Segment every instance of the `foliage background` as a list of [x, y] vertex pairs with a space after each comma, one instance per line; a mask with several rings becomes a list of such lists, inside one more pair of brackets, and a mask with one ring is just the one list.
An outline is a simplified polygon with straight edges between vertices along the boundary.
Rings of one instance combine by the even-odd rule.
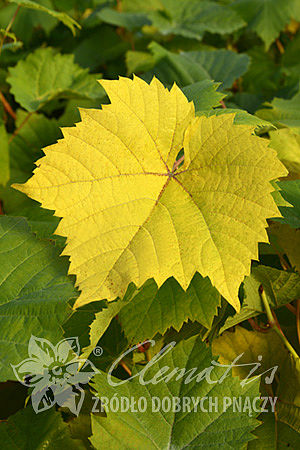
[[[110, 448], [182, 448], [187, 445], [217, 448], [298, 448], [300, 441], [299, 359], [289, 353], [283, 341], [268, 322], [258, 289], [262, 284], [278, 325], [295, 350], [299, 349], [300, 321], [300, 250], [300, 87], [300, 4], [298, 0], [122, 0], [117, 1], [89, 0], [0, 1], [0, 140], [0, 191], [1, 207], [0, 228], [0, 325], [1, 329], [0, 374], [1, 417], [0, 430], [2, 448]], [[62, 137], [60, 127], [71, 126], [80, 119], [77, 107], [96, 107], [109, 102], [97, 79], [130, 76], [134, 73], [149, 82], [154, 74], [169, 88], [175, 81], [190, 100], [194, 101], [197, 113], [209, 115], [236, 112], [236, 123], [255, 124], [257, 134], [268, 139], [289, 172], [288, 178], [277, 182], [274, 197], [284, 217], [269, 223], [270, 245], [260, 245], [260, 258], [240, 289], [241, 311], [238, 315], [220, 296], [208, 280], [196, 275], [187, 293], [183, 292], [174, 280], [170, 279], [160, 289], [150, 280], [138, 292], [131, 285], [125, 297], [109, 304], [105, 301], [90, 304], [74, 312], [72, 306], [78, 294], [72, 277], [67, 276], [68, 260], [60, 255], [65, 239], [54, 235], [59, 219], [30, 199], [10, 187], [12, 183], [22, 183], [31, 176], [35, 161], [43, 154], [42, 149]], [[175, 339], [186, 354], [197, 363], [207, 350], [227, 362], [244, 351], [244, 362], [253, 362], [261, 353], [266, 368], [279, 365], [279, 375], [271, 386], [261, 383], [259, 388], [262, 395], [280, 396], [275, 414], [262, 414], [257, 420], [242, 416], [237, 424], [234, 416], [213, 417], [201, 428], [206, 418], [189, 416], [181, 431], [176, 418], [164, 418], [172, 424], [166, 429], [155, 417], [90, 415], [89, 394], [80, 417], [76, 418], [61, 407], [36, 415], [26, 401], [28, 391], [15, 381], [10, 364], [16, 364], [27, 356], [27, 346], [31, 334], [57, 342], [64, 336], [79, 336], [83, 353], [105, 372], [113, 361], [129, 347], [152, 337], [158, 342], [154, 349], [137, 351], [116, 370], [115, 376], [122, 378], [138, 368], [167, 342]], [[92, 386], [98, 393], [110, 395], [104, 379], [98, 378]], [[218, 395], [225, 396], [225, 391], [239, 393], [234, 376]], [[91, 352], [98, 343], [105, 350], [100, 362]], [[185, 433], [192, 435], [192, 429], [197, 429], [193, 442], [183, 440]], [[195, 341], [201, 350], [199, 355], [193, 354]], [[237, 371], [233, 375], [244, 376]]]

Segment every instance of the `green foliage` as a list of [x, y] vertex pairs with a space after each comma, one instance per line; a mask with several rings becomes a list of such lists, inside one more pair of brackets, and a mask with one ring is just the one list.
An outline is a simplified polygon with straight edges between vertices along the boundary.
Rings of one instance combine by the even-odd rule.
[[[148, 449], [162, 448], [209, 447], [213, 441], [213, 445], [227, 447], [242, 448], [245, 443], [253, 438], [249, 432], [256, 423], [255, 417], [250, 418], [247, 414], [243, 413], [237, 416], [229, 409], [225, 409], [222, 414], [214, 411], [209, 414], [182, 411], [174, 412], [162, 412], [158, 415], [153, 412], [139, 413], [117, 412], [107, 411], [107, 418], [93, 416], [92, 421], [93, 436], [90, 441], [97, 447], [99, 440], [107, 448], [122, 449], [127, 447], [137, 449], [142, 446]], [[152, 384], [142, 385], [136, 379], [118, 388], [121, 396], [138, 399], [144, 396], [149, 402], [154, 397], [161, 401], [165, 398], [178, 398], [180, 402], [187, 395], [195, 397], [199, 396], [204, 397], [209, 393], [213, 395], [216, 402], [222, 403], [224, 394], [229, 396], [254, 397], [257, 393], [257, 383], [253, 383], [242, 388], [237, 379], [229, 375], [221, 386], [215, 383], [211, 385], [198, 383], [194, 380], [188, 384], [184, 383], [186, 376], [176, 376], [176, 371], [174, 375], [169, 381], [165, 381], [163, 375], [159, 385]], [[157, 367], [162, 370], [165, 366], [169, 368], [168, 374], [178, 367], [189, 369], [198, 366], [200, 372], [211, 365], [212, 355], [198, 337], [179, 342], [172, 354], [168, 353], [157, 362]], [[107, 383], [106, 375], [102, 373], [95, 378], [95, 387], [100, 396], [112, 398], [116, 389]], [[215, 369], [215, 372], [211, 373], [211, 380], [216, 381], [224, 375], [224, 369]], [[157, 369], [153, 367], [146, 372], [145, 381], [151, 380], [157, 373]], [[133, 435], [131, 429], [135, 430]]]
[[55, 11], [55, 10], [47, 8], [44, 6], [35, 1], [27, 0], [8, 0], [12, 3], [16, 3], [19, 7], [20, 6], [27, 8], [44, 12], [52, 16], [57, 19], [63, 23], [68, 27], [69, 27], [73, 34], [75, 34], [75, 32], [76, 28], [80, 28], [80, 25], [71, 17], [64, 13]]
[[0, 156], [0, 184], [5, 185], [9, 179], [9, 154], [8, 135], [4, 125], [0, 123], [0, 139], [1, 143]]
[[[254, 450], [299, 448], [300, 434], [300, 67], [300, 0], [0, 0], [0, 435], [1, 449], [157, 449], [212, 448]], [[77, 418], [69, 408], [72, 398], [39, 414], [35, 413], [28, 358], [43, 354], [43, 374], [34, 373], [41, 394], [51, 376], [67, 366], [65, 362], [50, 367], [48, 358], [57, 343], [70, 337], [71, 358], [80, 353], [79, 377], [83, 383], [72, 386], [76, 402], [81, 402], [80, 388], [85, 396]], [[251, 406], [240, 411], [226, 410], [167, 410], [151, 411], [152, 399], [162, 400], [166, 397], [183, 402], [194, 397], [211, 399], [223, 406], [224, 398], [251, 402]], [[143, 412], [132, 408], [122, 411], [110, 407], [122, 398], [146, 399], [149, 407]], [[274, 412], [254, 410], [252, 403], [257, 396], [278, 398]], [[240, 354], [240, 359], [222, 382], [208, 383], [205, 373], [215, 381]], [[83, 382], [89, 360], [100, 372], [90, 382]], [[12, 367], [26, 360], [22, 383], [17, 381]], [[242, 386], [253, 364], [262, 363], [251, 375], [259, 377]], [[41, 344], [30, 356], [29, 343], [35, 335]], [[194, 367], [202, 379], [183, 382]], [[53, 390], [45, 390], [44, 405], [52, 405]], [[155, 377], [157, 382], [140, 383], [139, 374], [145, 372], [148, 381]], [[273, 366], [279, 366], [269, 384], [267, 376]], [[13, 188], [20, 184], [32, 198]], [[109, 370], [119, 387], [109, 384]], [[109, 404], [95, 403], [98, 396]]]
[[76, 297], [77, 293], [73, 286], [72, 280], [66, 276], [67, 268], [67, 261], [59, 257], [59, 249], [49, 242], [38, 240], [31, 231], [25, 219], [3, 216], [0, 220], [0, 232], [1, 252], [0, 256], [1, 272], [0, 286], [1, 290], [1, 296], [0, 317], [2, 338], [0, 372], [1, 381], [12, 379], [13, 375], [10, 364], [16, 364], [27, 356], [27, 345], [25, 344], [34, 333], [51, 341], [58, 341], [62, 333], [60, 325], [64, 322], [70, 313], [70, 307], [67, 302]]
[[168, 51], [158, 44], [153, 42], [149, 46], [155, 62], [155, 67], [150, 73], [160, 77], [160, 78], [166, 85], [170, 85], [175, 81], [179, 86], [183, 86], [206, 79], [210, 79], [221, 83], [221, 88], [230, 88], [235, 80], [246, 72], [249, 62], [249, 58], [247, 55], [237, 54], [229, 50], [199, 51], [174, 53]]
[[35, 415], [30, 406], [20, 411], [9, 419], [7, 423], [1, 423], [0, 428], [1, 446], [3, 450], [8, 450], [16, 446], [20, 449], [28, 450], [30, 448], [34, 449], [47, 448], [53, 450], [66, 448], [71, 450], [84, 449], [85, 447], [81, 441], [72, 439], [70, 430], [68, 426], [63, 420], [60, 414], [54, 410], [46, 411]]
[[51, 48], [39, 49], [25, 59], [9, 70], [9, 76], [7, 80], [11, 86], [11, 91], [20, 105], [30, 112], [36, 111], [44, 107], [47, 102], [60, 98], [89, 98], [93, 99], [101, 96], [101, 89], [97, 86], [95, 76], [88, 74], [88, 71], [81, 68], [73, 62], [73, 55], [64, 55], [56, 54], [55, 50]]
[[264, 42], [267, 50], [270, 46], [279, 35], [279, 34], [292, 18], [299, 18], [297, 11], [297, 0], [287, 0], [283, 2], [280, 0], [235, 0], [233, 3], [233, 7], [243, 18], [247, 22], [249, 27], [255, 31], [261, 38]]

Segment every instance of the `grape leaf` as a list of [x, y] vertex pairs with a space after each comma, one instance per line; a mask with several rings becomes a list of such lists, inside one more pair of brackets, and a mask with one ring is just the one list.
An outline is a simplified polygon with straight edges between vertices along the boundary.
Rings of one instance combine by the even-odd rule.
[[3, 208], [6, 214], [17, 216], [25, 216], [34, 232], [40, 237], [54, 239], [53, 234], [58, 225], [59, 219], [53, 216], [51, 212], [40, 208], [37, 202], [33, 201], [23, 194], [10, 187], [10, 184], [14, 182], [25, 182], [32, 174], [34, 166], [34, 160], [42, 156], [41, 148], [56, 142], [58, 138], [62, 136], [61, 132], [55, 119], [49, 119], [40, 114], [33, 114], [28, 119], [26, 111], [18, 110], [16, 122], [17, 127], [24, 123], [17, 135], [14, 136], [9, 145], [10, 163], [10, 183], [4, 188], [0, 188], [0, 197], [3, 203]]
[[158, 76], [164, 84], [171, 85], [174, 81], [180, 86], [185, 86], [192, 83], [206, 79], [210, 79], [222, 83], [222, 88], [226, 89], [231, 87], [235, 79], [239, 77], [245, 73], [248, 67], [250, 59], [247, 54], [238, 54], [232, 51], [223, 49], [210, 51], [192, 51], [177, 53], [170, 52], [155, 42], [153, 42], [148, 46], [157, 63], [155, 67], [150, 73]]
[[288, 42], [285, 48], [285, 52], [282, 56], [282, 66], [281, 70], [292, 80], [296, 83], [299, 82], [300, 64], [299, 60], [300, 38], [300, 32], [296, 36]]
[[[242, 355], [238, 362], [239, 365], [248, 364], [248, 366], [233, 367], [233, 375], [237, 375], [244, 380], [249, 372], [249, 364], [253, 364], [258, 361], [261, 364], [253, 374], [255, 376], [265, 373], [261, 378], [262, 386], [267, 387], [266, 383], [270, 385], [270, 380], [265, 376], [269, 377], [271, 373], [270, 369], [277, 366], [277, 372], [279, 383], [275, 394], [278, 398], [278, 404], [276, 404], [276, 418], [286, 423], [299, 432], [300, 428], [299, 416], [300, 410], [300, 400], [299, 391], [300, 384], [299, 357], [296, 362], [290, 353], [289, 353], [282, 340], [274, 330], [270, 329], [267, 333], [263, 333], [256, 331], [249, 331], [242, 327], [236, 327], [234, 332], [226, 332], [212, 343], [212, 351], [220, 355], [219, 361], [223, 364], [230, 364], [233, 359], [238, 355]], [[286, 383], [286, 379], [294, 381], [291, 383]]]
[[76, 28], [80, 29], [81, 27], [79, 23], [77, 22], [71, 17], [65, 13], [56, 11], [48, 8], [34, 1], [28, 0], [7, 0], [11, 3], [14, 3], [20, 6], [27, 8], [44, 12], [54, 17], [63, 23], [72, 31], [73, 35], [75, 35], [75, 32]]
[[126, 53], [126, 57], [127, 75], [133, 74], [134, 73], [136, 74], [140, 72], [145, 72], [150, 70], [154, 67], [155, 63], [156, 62], [154, 57], [150, 53], [141, 51], [134, 51], [128, 50]]
[[133, 30], [137, 28], [141, 28], [143, 25], [147, 25], [151, 24], [150, 20], [148, 19], [147, 15], [141, 12], [136, 13], [126, 12], [120, 12], [110, 8], [105, 7], [100, 10], [96, 11], [89, 16], [85, 22], [85, 26], [93, 26], [97, 25], [102, 21], [106, 23], [125, 28], [129, 30]]
[[[71, 255], [70, 273], [77, 274], [77, 284], [82, 291], [76, 306], [105, 298], [112, 300], [124, 294], [130, 281], [139, 287], [149, 278], [154, 278], [159, 287], [172, 275], [185, 290], [197, 270], [204, 277], [208, 275], [214, 285], [230, 304], [239, 309], [238, 290], [243, 277], [250, 273], [251, 259], [258, 259], [257, 242], [267, 242], [266, 218], [281, 216], [270, 193], [274, 189], [268, 181], [287, 174], [286, 170], [266, 141], [252, 134], [253, 127], [233, 125], [234, 115], [226, 114], [216, 117], [194, 117], [194, 107], [175, 84], [169, 92], [155, 77], [149, 86], [136, 76], [133, 80], [121, 78], [117, 81], [102, 81], [112, 103], [103, 106], [102, 110], [81, 110], [82, 121], [72, 128], [64, 129], [64, 140], [45, 150], [46, 156], [40, 160], [34, 175], [26, 184], [14, 186], [41, 203], [43, 207], [55, 210], [58, 216], [63, 217], [56, 232], [69, 238], [64, 254]], [[176, 156], [183, 147], [185, 156], [184, 164], [177, 170]]]
[[[293, 449], [297, 449], [299, 445], [299, 435], [292, 427], [285, 423], [276, 415], [271, 412], [267, 413], [262, 413], [258, 418], [262, 423], [253, 433], [258, 439], [248, 442], [247, 450], [269, 450], [278, 449], [282, 450], [288, 448]], [[277, 406], [282, 406], [279, 402]]]
[[7, 422], [0, 423], [0, 437], [2, 450], [11, 450], [16, 447], [21, 450], [38, 449], [61, 450], [65, 449], [72, 450], [82, 450], [86, 448], [79, 439], [72, 439], [68, 424], [62, 418], [60, 413], [52, 409], [36, 414], [30, 405], [28, 407], [18, 412], [9, 418]]
[[[279, 371], [283, 368], [286, 361], [289, 357], [288, 352], [281, 339], [275, 331], [270, 329], [268, 333], [263, 333], [256, 331], [250, 331], [238, 325], [233, 332], [227, 331], [212, 342], [212, 352], [219, 355], [219, 361], [223, 364], [230, 364], [238, 355], [242, 355], [237, 364], [240, 365], [246, 364], [244, 367], [233, 367], [233, 375], [238, 376], [242, 379], [246, 379], [250, 369], [249, 364], [253, 364], [259, 361], [257, 356], [262, 355], [260, 362], [261, 366], [253, 373], [254, 377], [270, 369], [275, 366], [279, 366]], [[262, 382], [264, 382], [264, 377], [262, 377]], [[270, 371], [266, 374], [270, 375]]]
[[220, 330], [220, 333], [250, 318], [255, 317], [265, 311], [259, 293], [259, 288], [262, 283], [266, 296], [271, 307], [275, 309], [299, 298], [300, 294], [300, 279], [299, 274], [291, 272], [280, 270], [274, 268], [261, 265], [252, 269], [251, 276], [245, 278], [244, 285], [244, 292], [245, 298], [243, 304], [239, 313], [227, 318], [224, 324]]
[[203, 278], [196, 273], [187, 291], [183, 291], [175, 280], [171, 278], [164, 283], [158, 291], [155, 282], [150, 280], [140, 289], [120, 311], [118, 315], [121, 324], [126, 336], [131, 343], [139, 342], [152, 337], [157, 333], [164, 334], [168, 328], [172, 326], [175, 330], [179, 331], [183, 323], [189, 319], [193, 321], [197, 321], [206, 327], [210, 329], [214, 317], [217, 313], [217, 308], [220, 304], [221, 299], [219, 294], [212, 286], [207, 278]]
[[77, 293], [71, 280], [66, 276], [67, 268], [67, 262], [65, 258], [59, 258], [59, 250], [51, 243], [37, 239], [31, 231], [25, 219], [16, 217], [0, 216], [0, 244], [1, 248], [0, 259], [1, 270], [0, 283], [1, 300], [0, 305], [1, 346], [0, 353], [0, 377], [1, 381], [15, 378], [10, 364], [17, 364], [28, 356], [28, 344], [31, 334], [48, 339], [55, 344], [62, 338], [62, 331], [59, 326], [70, 315], [71, 309], [68, 304], [69, 300], [76, 297]]
[[195, 112], [202, 111], [206, 111], [211, 109], [220, 105], [220, 101], [225, 97], [225, 94], [217, 91], [219, 83], [214, 83], [209, 80], [204, 80], [185, 86], [182, 90], [190, 102], [193, 101], [195, 108]]
[[281, 127], [283, 126], [290, 127], [295, 133], [300, 134], [300, 90], [294, 97], [290, 99], [286, 99], [276, 98], [270, 103], [266, 103], [266, 108], [260, 110], [256, 112], [257, 116], [263, 119], [273, 123], [277, 126]]
[[263, 101], [271, 99], [277, 94], [282, 82], [282, 74], [281, 67], [275, 62], [271, 52], [266, 53], [263, 46], [254, 46], [247, 51], [247, 53], [250, 58], [250, 64], [248, 69], [242, 80], [243, 91], [249, 92], [260, 97], [260, 102], [256, 110], [258, 109]]
[[[237, 378], [232, 377], [230, 373], [221, 383], [209, 384], [205, 379], [199, 382], [194, 379], [186, 384], [186, 376], [181, 371], [181, 376], [176, 370], [188, 371], [195, 367], [197, 374], [210, 367], [213, 358], [210, 349], [196, 336], [178, 344], [149, 367], [145, 376], [145, 381], [149, 381], [162, 370], [161, 375], [157, 384], [148, 383], [142, 386], [137, 378], [116, 387], [110, 385], [107, 378], [107, 374], [101, 373], [94, 378], [96, 389], [100, 397], [106, 397], [110, 400], [114, 395], [118, 399], [125, 397], [138, 401], [141, 397], [145, 397], [148, 407], [145, 412], [115, 411], [107, 410], [107, 417], [92, 415], [92, 426], [93, 434], [90, 440], [96, 448], [102, 447], [108, 449], [157, 449], [210, 448], [213, 440], [214, 448], [230, 448], [241, 449], [245, 443], [253, 438], [251, 432], [256, 426], [255, 414], [251, 418], [246, 412], [234, 413], [231, 408], [223, 408], [223, 400], [225, 396], [254, 399], [258, 392], [258, 382], [251, 383], [242, 388]], [[212, 397], [219, 405], [208, 413], [203, 411], [199, 408], [197, 412], [186, 410], [176, 412], [172, 410], [152, 412], [151, 402], [154, 396], [159, 399], [177, 397], [181, 403], [184, 397], [197, 397], [206, 398], [206, 396]], [[211, 380], [216, 381], [224, 374], [224, 368], [214, 368], [210, 375]], [[165, 381], [166, 367], [168, 376], [174, 369], [174, 374], [169, 381]], [[121, 380], [113, 379], [117, 383]], [[204, 408], [209, 405], [204, 403]]]
[[280, 192], [283, 198], [291, 205], [294, 207], [286, 206], [280, 206], [279, 208], [283, 216], [279, 221], [287, 224], [294, 228], [300, 228], [300, 180], [295, 180], [291, 181], [283, 181], [277, 183], [280, 189]]
[[295, 12], [295, 5], [297, 0], [285, 0], [283, 3], [282, 0], [237, 0], [233, 3], [233, 7], [248, 24], [250, 28], [257, 32], [257, 33], [265, 43], [266, 50], [268, 50], [270, 46], [279, 35], [279, 34], [288, 23], [294, 16]]
[[33, 112], [43, 107], [45, 103], [58, 97], [69, 98], [89, 98], [93, 99], [102, 96], [102, 90], [98, 87], [95, 76], [88, 73], [88, 71], [75, 64], [73, 55], [64, 55], [57, 53], [51, 48], [40, 48], [30, 55], [24, 60], [20, 60], [16, 66], [9, 69], [9, 77], [6, 79], [11, 86], [11, 91], [19, 103], [28, 111]]
[[300, 135], [294, 133], [288, 128], [284, 128], [278, 130], [270, 131], [270, 146], [277, 151], [278, 158], [282, 161], [289, 171], [291, 173], [295, 174], [296, 176], [300, 174]]
[[249, 66], [250, 60], [249, 56], [246, 54], [238, 54], [230, 50], [222, 49], [210, 51], [202, 50], [204, 51], [192, 51], [179, 53], [183, 58], [187, 58], [195, 64], [203, 66], [213, 80], [222, 83], [221, 86], [224, 89], [230, 88], [235, 80], [244, 74], [247, 70]]
[[161, 11], [154, 11], [149, 13], [149, 17], [152, 21], [152, 23], [163, 35], [170, 34], [180, 35], [188, 38], [201, 39], [205, 31], [213, 33], [223, 34], [230, 33], [239, 29], [245, 25], [243, 19], [233, 10], [216, 2], [211, 1], [183, 0], [179, 2], [176, 0], [161, 0], [164, 9]]
[[[109, 302], [107, 306], [101, 311], [96, 313], [96, 316], [91, 325], [90, 335], [91, 347], [94, 348], [99, 338], [103, 335], [113, 318], [118, 314], [118, 319], [126, 336], [130, 343], [137, 343], [154, 337], [157, 333], [164, 334], [169, 327], [173, 327], [178, 332], [184, 322], [190, 320], [199, 322], [209, 329], [220, 305], [220, 296], [216, 290], [212, 286], [207, 278], [203, 278], [197, 273], [194, 277], [187, 291], [184, 291], [173, 278], [169, 279], [158, 290], [156, 283], [152, 280], [148, 280], [139, 290], [135, 290], [132, 294], [126, 295], [124, 299], [114, 302]], [[86, 315], [84, 309], [82, 314]]]
[[[270, 240], [278, 251], [280, 253], [286, 254], [290, 262], [291, 266], [295, 268], [300, 273], [300, 254], [299, 250], [300, 246], [300, 229], [292, 229], [289, 225], [277, 223], [275, 223], [269, 228]], [[272, 242], [275, 238], [274, 243]]]
[[[246, 112], [246, 111], [240, 109], [224, 108], [226, 109], [216, 109], [208, 111], [203, 111], [208, 117], [214, 115], [230, 114], [234, 114], [234, 123], [238, 125], [246, 125], [251, 126], [255, 129], [256, 133], [263, 133], [267, 132], [271, 129], [275, 128], [270, 122], [266, 121]], [[200, 111], [200, 115], [203, 113]], [[198, 111], [196, 115], [199, 115]]]

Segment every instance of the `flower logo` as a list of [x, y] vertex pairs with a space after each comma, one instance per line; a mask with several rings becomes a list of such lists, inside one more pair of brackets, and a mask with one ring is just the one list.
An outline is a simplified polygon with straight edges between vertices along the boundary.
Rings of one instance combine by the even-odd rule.
[[74, 337], [63, 339], [54, 346], [46, 339], [36, 337], [32, 335], [29, 341], [28, 350], [29, 357], [17, 365], [11, 365], [16, 377], [23, 385], [33, 388], [31, 395], [33, 409], [37, 413], [44, 411], [50, 408], [55, 404], [69, 408], [71, 412], [78, 416], [83, 403], [85, 394], [84, 389], [79, 385], [88, 383], [95, 374], [99, 373], [98, 369], [88, 360], [79, 358], [80, 348], [78, 337]]

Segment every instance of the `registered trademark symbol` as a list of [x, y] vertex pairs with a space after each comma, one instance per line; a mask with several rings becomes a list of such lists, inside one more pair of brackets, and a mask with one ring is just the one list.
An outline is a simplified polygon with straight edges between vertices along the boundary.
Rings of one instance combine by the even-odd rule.
[[93, 354], [98, 357], [102, 355], [103, 353], [103, 348], [99, 346], [96, 346], [93, 350]]

